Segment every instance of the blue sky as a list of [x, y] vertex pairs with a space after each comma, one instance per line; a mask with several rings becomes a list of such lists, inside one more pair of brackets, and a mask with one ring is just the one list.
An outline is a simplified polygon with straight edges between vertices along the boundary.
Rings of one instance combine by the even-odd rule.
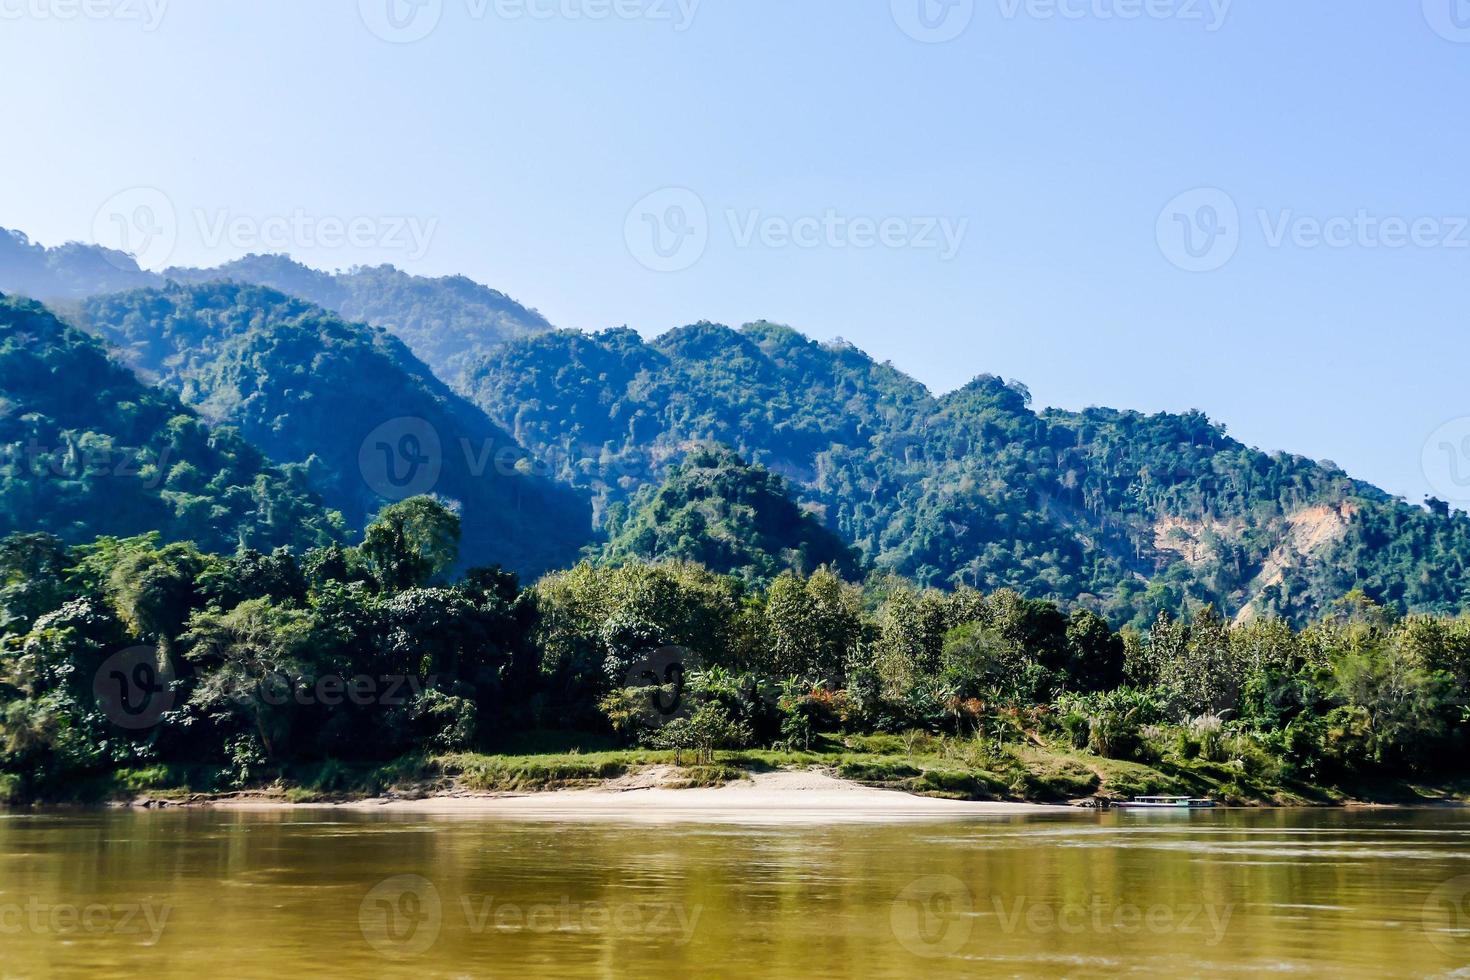
[[1, 222], [43, 241], [118, 239], [128, 228], [145, 264], [217, 264], [249, 251], [284, 250], [323, 268], [386, 260], [421, 274], [466, 273], [538, 308], [558, 325], [594, 329], [627, 323], [650, 335], [698, 319], [784, 321], [820, 339], [842, 336], [943, 392], [985, 371], [1025, 381], [1040, 405], [1206, 411], [1247, 443], [1327, 459], [1398, 494], [1470, 498], [1454, 464], [1470, 464], [1465, 298], [1470, 276], [1469, 0], [823, 0], [234, 0], [0, 0], [0, 60], [11, 140], [0, 158]]

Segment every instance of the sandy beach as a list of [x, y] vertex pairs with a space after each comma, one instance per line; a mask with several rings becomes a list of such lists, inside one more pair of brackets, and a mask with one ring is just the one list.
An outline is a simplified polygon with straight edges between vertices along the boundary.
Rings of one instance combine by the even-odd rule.
[[633, 820], [643, 822], [698, 822], [825, 823], [947, 819], [963, 817], [1077, 812], [1069, 807], [1019, 803], [951, 801], [864, 786], [815, 771], [782, 771], [762, 773], [715, 788], [675, 789], [660, 785], [663, 774], [656, 769], [642, 771], [595, 788], [520, 794], [438, 796], [415, 800], [369, 800], [339, 805], [350, 809], [431, 814], [470, 814], [534, 820]]
[[134, 800], [133, 807], [208, 808], [267, 811], [321, 809], [451, 816], [478, 816], [527, 820], [809, 824], [934, 820], [1079, 812], [1073, 807], [1009, 802], [954, 801], [865, 786], [814, 770], [764, 772], [714, 788], [676, 788], [668, 783], [678, 775], [672, 767], [654, 766], [587, 788], [525, 793], [478, 793], [458, 791], [417, 798], [374, 798], [338, 803], [292, 803], [274, 795], [252, 793], [225, 797], [197, 797], [186, 801]]

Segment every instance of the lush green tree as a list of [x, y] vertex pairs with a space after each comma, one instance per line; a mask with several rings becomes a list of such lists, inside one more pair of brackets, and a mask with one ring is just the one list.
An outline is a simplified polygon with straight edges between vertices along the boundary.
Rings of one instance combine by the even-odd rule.
[[777, 676], [799, 675], [840, 681], [847, 663], [856, 653], [863, 634], [862, 607], [859, 591], [829, 569], [818, 569], [809, 579], [788, 571], [778, 577], [766, 592], [761, 635], [769, 651], [762, 665]]
[[360, 549], [380, 586], [387, 591], [400, 591], [424, 585], [448, 569], [457, 560], [461, 526], [460, 516], [435, 498], [420, 496], [385, 506], [366, 529]]

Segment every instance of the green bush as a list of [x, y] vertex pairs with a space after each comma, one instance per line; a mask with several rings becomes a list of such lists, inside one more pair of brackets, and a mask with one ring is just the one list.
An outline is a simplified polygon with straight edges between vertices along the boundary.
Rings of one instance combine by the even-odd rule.
[[913, 778], [921, 775], [922, 770], [906, 762], [881, 760], [845, 760], [839, 764], [838, 771], [839, 777], [861, 782], [878, 783], [891, 783]]
[[987, 799], [995, 796], [994, 789], [988, 780], [980, 774], [969, 772], [938, 770], [927, 770], [921, 774], [913, 784], [914, 791], [926, 794], [958, 799]]

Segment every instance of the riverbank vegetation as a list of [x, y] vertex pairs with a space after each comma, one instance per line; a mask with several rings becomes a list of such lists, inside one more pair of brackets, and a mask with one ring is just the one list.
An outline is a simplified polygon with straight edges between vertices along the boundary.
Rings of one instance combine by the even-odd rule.
[[1470, 677], [1470, 620], [1396, 616], [1359, 592], [1343, 597], [1324, 620], [1300, 631], [1270, 618], [1230, 624], [1207, 605], [1182, 618], [1160, 615], [1149, 629], [1116, 631], [1095, 614], [1002, 591], [923, 589], [891, 575], [851, 582], [825, 566], [754, 582], [685, 561], [590, 560], [526, 586], [497, 568], [455, 572], [460, 519], [437, 499], [422, 496], [385, 507], [354, 546], [217, 555], [148, 535], [69, 547], [48, 533], [13, 535], [0, 545], [0, 792], [14, 802], [289, 787], [297, 800], [458, 788], [488, 792], [586, 784], [654, 764], [683, 766], [692, 784], [719, 782], [751, 769], [814, 764], [859, 781], [957, 798], [1053, 800], [1179, 790], [1244, 802], [1319, 803], [1452, 792], [1470, 727], [1462, 694]]

